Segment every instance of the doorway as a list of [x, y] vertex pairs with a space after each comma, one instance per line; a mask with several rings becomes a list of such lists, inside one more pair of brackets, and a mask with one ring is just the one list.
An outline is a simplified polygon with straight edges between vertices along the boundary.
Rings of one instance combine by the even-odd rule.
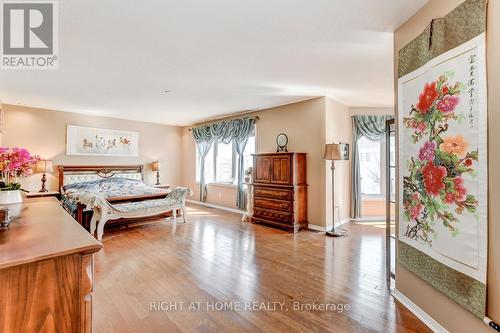
[[385, 148], [385, 182], [386, 194], [385, 198], [386, 218], [386, 279], [388, 288], [391, 289], [391, 283], [395, 278], [396, 252], [395, 221], [395, 211], [396, 203], [395, 198], [396, 188], [395, 190], [396, 168], [395, 131], [395, 119], [386, 120], [386, 132], [385, 139], [386, 143]]

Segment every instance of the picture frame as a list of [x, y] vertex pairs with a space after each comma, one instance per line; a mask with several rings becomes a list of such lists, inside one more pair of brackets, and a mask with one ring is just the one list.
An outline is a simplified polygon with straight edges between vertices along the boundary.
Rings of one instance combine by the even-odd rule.
[[347, 143], [339, 143], [340, 152], [341, 160], [349, 160], [349, 144]]
[[66, 138], [66, 155], [102, 156], [120, 156], [137, 157], [139, 153], [139, 132], [133, 131], [97, 128], [73, 125], [67, 125]]

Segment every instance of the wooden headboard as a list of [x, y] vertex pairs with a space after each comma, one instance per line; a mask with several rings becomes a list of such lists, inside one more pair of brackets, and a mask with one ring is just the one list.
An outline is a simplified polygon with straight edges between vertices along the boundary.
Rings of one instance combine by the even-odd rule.
[[109, 165], [105, 166], [101, 165], [96, 165], [88, 166], [84, 165], [77, 166], [59, 165], [59, 190], [61, 190], [63, 186], [68, 184], [106, 178], [117, 177], [121, 177], [144, 180], [143, 169], [143, 165]]

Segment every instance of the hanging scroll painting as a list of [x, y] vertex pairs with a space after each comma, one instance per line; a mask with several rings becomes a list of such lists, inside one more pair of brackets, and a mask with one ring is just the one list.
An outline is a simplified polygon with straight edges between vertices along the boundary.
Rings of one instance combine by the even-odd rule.
[[486, 285], [487, 238], [487, 107], [485, 45], [485, 34], [483, 33], [462, 45], [440, 55], [418, 69], [400, 78], [398, 82], [398, 99], [400, 139], [400, 217], [399, 240], [422, 252], [441, 263]]

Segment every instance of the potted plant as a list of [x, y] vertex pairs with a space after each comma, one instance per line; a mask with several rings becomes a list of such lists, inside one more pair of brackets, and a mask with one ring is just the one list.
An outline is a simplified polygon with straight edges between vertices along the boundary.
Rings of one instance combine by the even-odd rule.
[[19, 177], [25, 177], [33, 173], [33, 169], [40, 159], [38, 156], [32, 155], [25, 148], [12, 148], [0, 147], [0, 170], [1, 174], [0, 189], [0, 204], [14, 204], [22, 202], [21, 190], [21, 185], [19, 182]]

